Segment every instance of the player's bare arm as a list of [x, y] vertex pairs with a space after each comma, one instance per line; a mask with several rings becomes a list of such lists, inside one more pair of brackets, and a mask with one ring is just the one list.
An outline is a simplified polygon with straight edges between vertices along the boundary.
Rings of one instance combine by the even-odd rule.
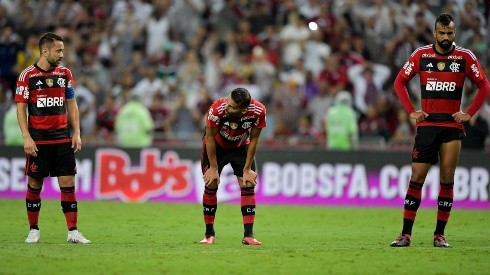
[[203, 179], [206, 186], [213, 189], [217, 188], [219, 184], [219, 177], [217, 160], [216, 153], [216, 148], [215, 137], [218, 133], [218, 128], [214, 127], [209, 127], [209, 125], [206, 129], [205, 140], [206, 138], [206, 149], [210, 164], [210, 165], [203, 175]]
[[28, 130], [27, 113], [27, 103], [17, 103], [17, 118], [22, 134], [24, 141], [24, 150], [27, 155], [30, 155], [36, 157], [38, 149], [30, 134]]
[[257, 183], [257, 176], [256, 172], [251, 169], [251, 166], [255, 156], [257, 148], [260, 135], [262, 128], [252, 128], [250, 134], [250, 142], [247, 153], [247, 157], [245, 165], [243, 169], [243, 179], [241, 183], [240, 182], [241, 187], [254, 187]]
[[66, 101], [68, 113], [69, 120], [72, 127], [73, 128], [72, 147], [75, 153], [81, 151], [82, 144], [81, 140], [80, 129], [79, 116], [79, 112], [76, 100], [74, 99], [67, 99]]

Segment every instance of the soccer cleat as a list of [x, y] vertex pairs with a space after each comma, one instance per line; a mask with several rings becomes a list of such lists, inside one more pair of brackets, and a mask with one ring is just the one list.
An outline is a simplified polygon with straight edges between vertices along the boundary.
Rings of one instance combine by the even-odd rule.
[[433, 240], [434, 247], [449, 248], [450, 246], [446, 241], [444, 235], [437, 234], [435, 235], [434, 236], [434, 242]]
[[409, 234], [402, 234], [396, 238], [390, 245], [392, 247], [406, 247], [410, 246], [411, 240], [411, 235]]
[[249, 245], [261, 245], [262, 243], [254, 238], [255, 237], [244, 237], [242, 241], [242, 244]]
[[37, 243], [39, 241], [40, 235], [40, 230], [36, 229], [31, 229], [25, 241], [27, 243]]
[[73, 231], [68, 231], [67, 242], [69, 243], [90, 244], [91, 242], [91, 241], [87, 239], [77, 230], [71, 230]]
[[204, 239], [199, 242], [199, 244], [208, 245], [214, 244], [215, 242], [215, 237], [213, 236], [208, 236], [210, 237], [205, 237]]

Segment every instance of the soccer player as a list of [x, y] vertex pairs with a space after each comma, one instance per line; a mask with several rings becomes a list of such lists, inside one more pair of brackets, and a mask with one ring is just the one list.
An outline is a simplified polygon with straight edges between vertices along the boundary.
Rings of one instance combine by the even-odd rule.
[[236, 88], [226, 97], [215, 101], [208, 110], [205, 133], [203, 140], [201, 164], [205, 186], [203, 197], [203, 207], [204, 221], [206, 226], [205, 237], [200, 244], [213, 244], [215, 240], [214, 224], [217, 205], [217, 195], [220, 173], [225, 165], [230, 164], [237, 178], [241, 191], [241, 210], [243, 218], [244, 232], [243, 244], [250, 245], [262, 245], [254, 238], [253, 229], [256, 208], [254, 188], [257, 183], [257, 177], [255, 163], [255, 156], [261, 131], [266, 125], [266, 109], [263, 104], [256, 100], [252, 99], [250, 93], [244, 88]]
[[[77, 202], [75, 194], [75, 177], [76, 171], [75, 154], [81, 150], [79, 114], [73, 87], [74, 82], [70, 69], [59, 65], [64, 55], [64, 45], [63, 38], [53, 33], [44, 33], [38, 42], [40, 57], [36, 63], [26, 68], [18, 78], [15, 97], [17, 104], [17, 118], [24, 140], [24, 150], [26, 154], [26, 173], [28, 180], [26, 199], [27, 216], [30, 226], [30, 230], [25, 243], [38, 243], [40, 236], [38, 222], [41, 205], [41, 199], [40, 195], [45, 177], [57, 177], [61, 192], [61, 207], [65, 217], [68, 229], [67, 242], [72, 243], [79, 243], [86, 244], [91, 243], [77, 229]], [[70, 138], [69, 122], [73, 130], [73, 136]], [[26, 111], [28, 111], [28, 120]]]
[[[398, 74], [394, 84], [395, 90], [404, 108], [412, 119], [416, 120], [417, 132], [412, 153], [412, 173], [404, 202], [403, 223], [403, 228], [400, 236], [391, 243], [391, 247], [405, 247], [410, 245], [413, 225], [421, 200], [422, 188], [430, 166], [440, 162], [440, 189], [438, 197], [437, 220], [433, 237], [433, 246], [445, 248], [449, 247], [444, 235], [444, 231], [449, 218], [453, 202], [454, 175], [461, 149], [461, 140], [466, 136], [462, 123], [467, 121], [474, 115], [484, 102], [490, 93], [490, 86], [488, 80], [475, 56], [471, 51], [457, 46], [454, 42], [456, 31], [453, 17], [449, 14], [443, 13], [436, 19], [433, 34], [436, 40], [434, 44], [421, 47], [415, 50]], [[415, 75], [419, 74], [421, 85], [422, 110], [416, 110], [410, 101], [406, 85]], [[467, 76], [479, 89], [471, 105], [466, 112], [461, 110], [461, 102], [464, 82]]]

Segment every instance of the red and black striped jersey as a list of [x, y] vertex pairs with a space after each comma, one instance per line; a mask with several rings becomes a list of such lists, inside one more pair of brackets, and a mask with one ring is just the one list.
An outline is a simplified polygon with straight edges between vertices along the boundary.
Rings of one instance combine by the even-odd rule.
[[461, 102], [465, 78], [467, 77], [477, 85], [487, 80], [483, 71], [475, 55], [469, 50], [458, 46], [454, 46], [452, 51], [445, 54], [441, 54], [436, 51], [433, 44], [418, 48], [414, 51], [399, 73], [399, 75], [408, 81], [418, 73], [420, 78], [421, 88], [421, 106], [423, 111], [430, 115], [423, 122], [417, 122], [417, 126], [439, 126], [454, 127], [462, 129], [463, 125], [454, 121], [452, 114], [461, 110]]
[[218, 133], [215, 138], [215, 141], [222, 147], [228, 149], [238, 148], [239, 146], [251, 143], [250, 142], [250, 132], [252, 128], [262, 128], [266, 127], [266, 109], [264, 105], [258, 101], [253, 99], [246, 112], [241, 118], [233, 118], [226, 115], [225, 110], [227, 103], [226, 97], [221, 99], [217, 100], [210, 106], [206, 120], [206, 127], [218, 128]]
[[28, 117], [28, 126], [31, 137], [38, 143], [56, 143], [65, 142], [70, 140], [70, 134], [68, 126], [68, 118], [66, 106], [66, 99], [73, 98], [73, 89], [74, 81], [71, 72], [68, 68], [61, 66], [56, 67], [52, 70], [48, 71], [43, 70], [35, 64], [25, 69], [18, 78], [15, 96], [15, 101], [19, 103], [27, 103]]

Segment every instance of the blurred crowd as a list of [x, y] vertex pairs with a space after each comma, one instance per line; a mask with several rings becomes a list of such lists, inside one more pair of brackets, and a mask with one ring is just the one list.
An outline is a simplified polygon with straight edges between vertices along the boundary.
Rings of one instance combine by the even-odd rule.
[[[328, 134], [346, 128], [346, 150], [372, 146], [376, 148], [406, 148], [413, 142], [415, 127], [398, 102], [392, 86], [394, 78], [413, 51], [420, 46], [434, 42], [432, 31], [436, 17], [443, 12], [451, 13], [456, 19], [456, 43], [473, 51], [490, 77], [490, 1], [477, 0], [199, 0], [67, 0], [59, 2], [54, 0], [0, 0], [0, 129], [5, 145], [14, 124], [12, 96], [18, 74], [28, 66], [35, 63], [39, 53], [37, 42], [42, 32], [51, 31], [63, 36], [65, 41], [64, 65], [72, 71], [76, 82], [75, 91], [80, 111], [82, 138], [85, 145], [117, 145], [133, 147], [166, 144], [199, 143], [203, 133], [205, 113], [213, 101], [226, 95], [237, 86], [246, 87], [254, 98], [266, 104], [268, 127], [263, 130], [261, 141], [269, 146], [296, 146], [338, 149], [329, 139], [344, 138], [341, 134], [332, 137]], [[484, 148], [490, 125], [490, 99], [467, 125], [469, 134], [478, 136], [469, 138], [465, 147]], [[333, 111], [338, 104], [344, 104], [342, 112], [352, 114], [352, 127], [334, 127]], [[420, 86], [415, 78], [408, 88], [415, 107], [420, 105]], [[476, 88], [469, 82], [464, 91], [463, 106], [471, 102]]]

